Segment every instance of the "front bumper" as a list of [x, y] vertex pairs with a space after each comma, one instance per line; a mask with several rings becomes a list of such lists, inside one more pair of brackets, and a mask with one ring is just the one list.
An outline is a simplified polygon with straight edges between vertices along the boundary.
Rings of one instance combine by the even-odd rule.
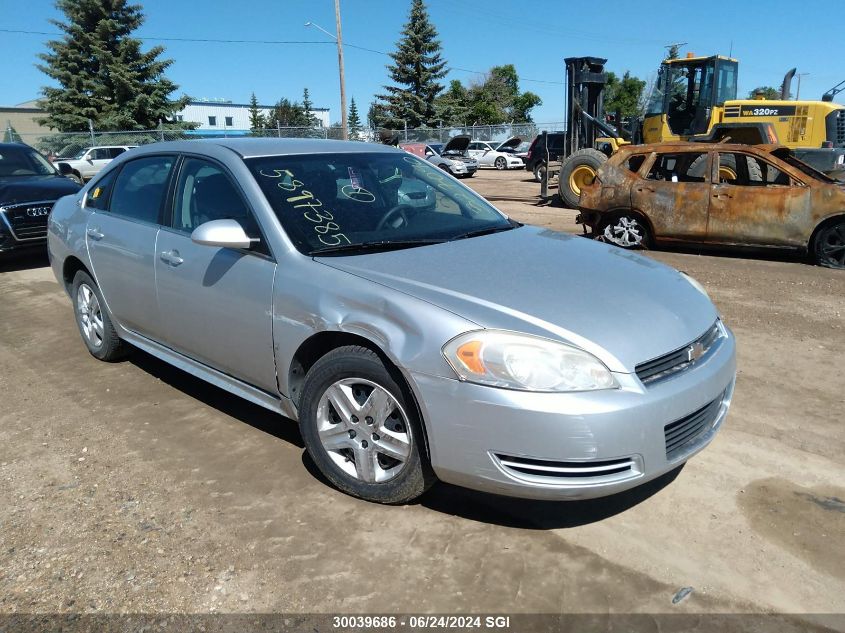
[[[478, 490], [517, 497], [541, 499], [581, 499], [605, 496], [641, 485], [676, 468], [710, 443], [725, 419], [733, 392], [736, 370], [734, 336], [727, 330], [714, 352], [693, 367], [663, 381], [644, 386], [634, 374], [616, 374], [621, 389], [569, 394], [530, 393], [488, 387], [425, 374], [411, 373], [426, 424], [432, 465], [440, 480]], [[677, 438], [689, 426], [691, 435], [679, 445]]]
[[472, 163], [454, 162], [448, 167], [453, 175], [467, 175], [475, 173], [477, 171], [478, 167], [477, 163]]

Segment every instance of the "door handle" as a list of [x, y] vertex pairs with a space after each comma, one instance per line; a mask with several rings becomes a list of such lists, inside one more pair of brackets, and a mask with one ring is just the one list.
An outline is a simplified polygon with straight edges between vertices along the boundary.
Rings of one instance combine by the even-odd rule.
[[88, 236], [92, 239], [99, 241], [104, 237], [104, 234], [100, 232], [98, 228], [89, 228], [86, 232]]
[[655, 189], [648, 187], [639, 187], [638, 186], [637, 191], [641, 193], [643, 192], [647, 192], [654, 193]]
[[732, 198], [733, 196], [729, 194], [725, 194], [715, 193], [713, 195], [714, 198]]
[[165, 251], [160, 253], [160, 259], [169, 264], [173, 266], [177, 266], [183, 263], [184, 259], [179, 256], [178, 251], [172, 250], [174, 251]]

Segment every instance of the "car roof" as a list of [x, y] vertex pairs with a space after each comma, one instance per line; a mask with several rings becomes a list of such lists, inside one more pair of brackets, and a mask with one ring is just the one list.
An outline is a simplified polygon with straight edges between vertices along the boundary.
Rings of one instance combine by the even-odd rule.
[[210, 146], [229, 149], [243, 158], [278, 155], [295, 154], [396, 152], [396, 148], [380, 144], [351, 141], [316, 139], [234, 138], [218, 138], [212, 139], [181, 140], [155, 143], [138, 147], [133, 152], [135, 157], [147, 153], [157, 153], [165, 151], [182, 152], [201, 152]]

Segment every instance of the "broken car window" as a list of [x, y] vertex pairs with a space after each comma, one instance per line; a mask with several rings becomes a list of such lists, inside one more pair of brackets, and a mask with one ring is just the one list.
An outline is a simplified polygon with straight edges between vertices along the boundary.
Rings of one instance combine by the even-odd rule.
[[647, 176], [649, 180], [677, 182], [707, 182], [708, 155], [703, 152], [684, 152], [682, 153], [674, 153], [658, 154]]

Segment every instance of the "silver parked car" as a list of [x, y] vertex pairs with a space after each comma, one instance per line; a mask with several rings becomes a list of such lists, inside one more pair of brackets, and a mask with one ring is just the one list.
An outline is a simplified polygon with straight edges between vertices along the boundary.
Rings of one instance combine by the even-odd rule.
[[[118, 158], [78, 194], [58, 200], [49, 220], [49, 248], [54, 274], [70, 295], [83, 342], [95, 358], [115, 361], [132, 345], [231, 392], [298, 421], [308, 453], [325, 477], [342, 491], [373, 501], [401, 504], [421, 494], [437, 479], [476, 489], [513, 496], [552, 499], [599, 497], [637, 486], [679, 466], [711, 441], [727, 414], [735, 379], [735, 340], [699, 284], [687, 276], [643, 256], [591, 241], [513, 222], [462, 183], [422, 159], [385, 146], [335, 141], [232, 138], [148, 145]], [[435, 206], [413, 206], [399, 193], [431, 190]]]

